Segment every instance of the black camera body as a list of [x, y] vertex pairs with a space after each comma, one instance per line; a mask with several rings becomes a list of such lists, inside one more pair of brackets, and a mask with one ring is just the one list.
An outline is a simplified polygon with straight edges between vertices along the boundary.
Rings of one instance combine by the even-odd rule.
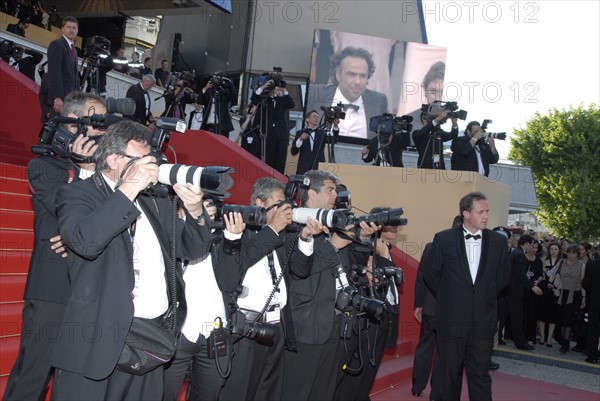
[[439, 116], [439, 114], [448, 109], [450, 112], [447, 117], [450, 118], [456, 118], [462, 120], [466, 120], [467, 116], [467, 111], [463, 110], [459, 110], [457, 102], [445, 102], [437, 100], [430, 104], [423, 104], [421, 110], [423, 112], [427, 115], [425, 118], [431, 121]]
[[353, 221], [349, 221], [349, 223], [353, 224], [356, 228], [360, 227], [360, 223], [364, 221], [368, 224], [373, 223], [379, 226], [400, 226], [407, 225], [408, 223], [407, 219], [399, 217], [404, 213], [402, 208], [392, 208], [385, 211], [368, 214], [353, 218]]
[[377, 267], [373, 269], [373, 273], [374, 277], [378, 279], [380, 283], [385, 282], [392, 280], [394, 281], [395, 285], [401, 285], [404, 281], [404, 274], [403, 269], [398, 267], [392, 266], [387, 266], [385, 267]]
[[8, 40], [3, 40], [0, 44], [0, 58], [5, 61], [7, 61], [7, 63], [11, 56], [15, 59], [22, 57], [24, 52], [24, 47], [17, 45], [12, 41]]
[[380, 134], [390, 135], [400, 133], [410, 133], [412, 130], [412, 125], [413, 117], [406, 115], [398, 117], [390, 113], [386, 113], [381, 115], [372, 117], [369, 122], [369, 127], [370, 131]]
[[482, 129], [485, 133], [485, 138], [489, 137], [500, 140], [506, 140], [507, 135], [506, 132], [502, 132], [496, 133], [490, 132], [486, 132], [488, 124], [491, 124], [493, 121], [489, 119], [484, 119], [484, 120], [481, 126]]
[[228, 326], [231, 334], [241, 337], [245, 337], [255, 341], [256, 343], [270, 347], [274, 345], [274, 339], [276, 331], [275, 325], [267, 323], [263, 323], [248, 321], [246, 320], [246, 316], [237, 308], [230, 316], [228, 320]]
[[330, 121], [330, 122], [336, 119], [340, 119], [341, 120], [345, 119], [346, 114], [344, 110], [344, 107], [342, 103], [339, 103], [335, 106], [321, 106], [320, 108], [324, 113], [324, 114], [326, 121]]
[[[276, 87], [286, 88], [286, 82], [282, 73], [283, 69], [280, 67], [274, 66], [273, 68], [273, 72], [269, 73], [268, 76], [269, 79], [274, 81], [275, 88]], [[271, 89], [273, 88], [268, 88]]]
[[349, 285], [338, 292], [335, 306], [338, 311], [345, 313], [365, 314], [370, 320], [379, 321], [384, 310], [384, 302], [379, 300], [359, 295], [358, 290], [355, 286]]

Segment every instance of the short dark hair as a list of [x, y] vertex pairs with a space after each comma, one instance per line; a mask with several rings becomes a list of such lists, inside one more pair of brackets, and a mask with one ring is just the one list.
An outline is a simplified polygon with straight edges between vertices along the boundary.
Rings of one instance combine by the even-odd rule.
[[79, 25], [78, 21], [75, 17], [71, 16], [66, 16], [62, 18], [61, 28], [65, 26], [67, 22], [72, 22], [76, 24], [77, 26]]
[[527, 243], [532, 243], [536, 240], [532, 236], [528, 234], [525, 234], [521, 236], [518, 241], [518, 245], [519, 247]]
[[480, 192], [471, 192], [462, 198], [459, 203], [459, 213], [462, 217], [464, 211], [471, 211], [473, 207], [473, 203], [476, 201], [487, 200], [486, 196]]
[[96, 164], [96, 171], [105, 171], [110, 168], [106, 160], [109, 155], [124, 153], [129, 142], [132, 141], [148, 143], [149, 137], [148, 129], [144, 126], [136, 122], [129, 120], [123, 120], [116, 124], [109, 126], [106, 132], [102, 137], [100, 141], [99, 146], [93, 157]]
[[372, 58], [372, 54], [366, 50], [362, 48], [350, 47], [346, 47], [340, 51], [333, 54], [331, 58], [331, 69], [330, 74], [333, 80], [337, 83], [337, 79], [335, 77], [336, 73], [340, 67], [342, 62], [345, 58], [350, 57], [363, 58], [367, 62], [368, 68], [368, 78], [372, 78], [371, 77], [375, 70], [375, 66]]
[[440, 79], [443, 81], [445, 76], [445, 62], [438, 61], [431, 66], [429, 70], [426, 74], [423, 80], [423, 88], [427, 88], [431, 82]]
[[306, 119], [307, 118], [313, 113], [319, 114], [318, 113], [318, 111], [314, 109], [311, 110], [306, 113], [304, 118]]
[[311, 170], [305, 173], [305, 174], [310, 180], [309, 188], [300, 188], [299, 193], [300, 200], [302, 204], [305, 204], [308, 199], [308, 190], [312, 189], [318, 193], [324, 185], [326, 180], [332, 181], [337, 186], [339, 179], [335, 174], [325, 170]]
[[151, 60], [151, 57], [147, 57], [144, 59], [144, 63], [149, 60]]
[[579, 257], [579, 244], [577, 243], [571, 243], [567, 249], [567, 254], [573, 252], [577, 253]]
[[285, 190], [285, 184], [277, 179], [270, 177], [263, 177], [258, 179], [255, 183], [252, 188], [251, 199], [251, 205], [255, 205], [256, 199], [260, 199], [264, 202], [270, 197], [273, 192], [279, 189], [283, 191]]

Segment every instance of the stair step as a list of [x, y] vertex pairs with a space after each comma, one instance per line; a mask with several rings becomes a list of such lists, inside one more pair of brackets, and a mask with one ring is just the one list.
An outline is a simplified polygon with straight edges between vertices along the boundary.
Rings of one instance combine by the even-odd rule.
[[34, 213], [30, 211], [4, 210], [0, 209], [0, 227], [3, 228], [28, 229], [33, 229], [34, 217]]
[[0, 250], [0, 274], [14, 274], [16, 273], [21, 274], [27, 274], [31, 256], [31, 249], [23, 250], [8, 249]]
[[0, 209], [18, 210], [25, 211], [32, 211], [33, 209], [32, 195], [19, 194], [0, 192]]
[[12, 164], [11, 163], [1, 162], [0, 165], [0, 176], [14, 178], [18, 179], [27, 180], [27, 172], [25, 166]]
[[0, 339], [9, 336], [20, 335], [21, 331], [21, 316], [24, 303], [22, 302], [6, 303], [0, 304]]
[[25, 195], [31, 194], [28, 181], [26, 180], [18, 179], [7, 177], [0, 177], [0, 191], [2, 192], [22, 194], [27, 194]]
[[19, 275], [0, 275], [0, 288], [2, 289], [0, 292], [0, 302], [14, 302], [22, 300], [26, 282], [27, 276], [26, 274], [21, 274]]
[[[0, 348], [0, 375], [7, 375], [9, 374], [16, 359], [18, 352], [20, 340], [20, 336], [13, 336], [0, 339], [2, 341], [2, 345]], [[4, 388], [0, 388], [3, 392]]]
[[9, 250], [13, 249], [16, 250], [24, 250], [33, 248], [33, 229], [23, 229], [19, 230], [3, 228], [0, 228], [0, 249], [4, 249]]
[[371, 389], [371, 394], [376, 393], [405, 382], [411, 380], [412, 376], [412, 371], [413, 359], [412, 355], [405, 355], [391, 360], [382, 361], [380, 365], [373, 385]]

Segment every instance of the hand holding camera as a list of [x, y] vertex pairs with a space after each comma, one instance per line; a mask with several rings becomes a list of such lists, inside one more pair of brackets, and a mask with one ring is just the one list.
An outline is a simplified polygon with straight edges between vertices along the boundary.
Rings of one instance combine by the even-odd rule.
[[[94, 154], [98, 147], [97, 141], [88, 136], [80, 135], [76, 137], [71, 145], [71, 151], [74, 155], [79, 156], [83, 159], [90, 157]], [[95, 163], [78, 163], [79, 166], [87, 170], [94, 171], [95, 169]]]
[[181, 184], [183, 183], [175, 183], [172, 188], [181, 200], [184, 206], [192, 217], [196, 218], [200, 216], [203, 212], [203, 206], [202, 201], [203, 193], [200, 187], [191, 183]]
[[[144, 190], [151, 184], [156, 184], [158, 181], [158, 177], [159, 167], [156, 161], [156, 158], [152, 156], [146, 156], [136, 160], [128, 165], [123, 178], [122, 183], [119, 187], [119, 190], [125, 194], [133, 202], [140, 192]], [[120, 157], [128, 157], [126, 156], [117, 156]]]

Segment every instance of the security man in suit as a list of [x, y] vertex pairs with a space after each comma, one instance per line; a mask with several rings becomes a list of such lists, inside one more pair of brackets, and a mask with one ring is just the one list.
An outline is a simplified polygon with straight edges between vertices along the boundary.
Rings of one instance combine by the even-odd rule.
[[452, 153], [451, 160], [451, 169], [462, 171], [473, 171], [485, 176], [489, 176], [489, 165], [497, 163], [499, 159], [499, 155], [495, 145], [495, 141], [493, 137], [489, 136], [485, 137], [485, 132], [481, 127], [480, 123], [476, 121], [472, 121], [467, 125], [464, 136], [454, 139], [451, 146]]
[[135, 111], [133, 115], [129, 116], [124, 116], [143, 125], [147, 125], [155, 120], [150, 109], [151, 107], [151, 100], [149, 92], [156, 82], [155, 77], [151, 74], [145, 74], [138, 84], [131, 85], [127, 91], [126, 97], [135, 100]]
[[[69, 158], [58, 156], [41, 155], [31, 160], [27, 167], [28, 180], [33, 194], [34, 224], [34, 242], [24, 295], [25, 301], [22, 314], [22, 332], [18, 355], [8, 380], [3, 400], [34, 400], [43, 399], [52, 371], [50, 361], [56, 339], [45, 330], [49, 327], [58, 327], [61, 323], [70, 290], [70, 283], [68, 275], [67, 254], [61, 237], [55, 212], [55, 202], [59, 188], [93, 175], [96, 166], [92, 163], [75, 163]], [[96, 114], [106, 114], [104, 99], [95, 95], [73, 92], [66, 97], [62, 110], [63, 116], [74, 118], [88, 116], [89, 110], [93, 109]], [[105, 132], [88, 125], [87, 136], [79, 135], [74, 139], [71, 149], [73, 153], [86, 157], [92, 156], [99, 146], [89, 138], [101, 135]], [[77, 134], [78, 126], [67, 124], [58, 129]]]
[[507, 286], [510, 279], [509, 261], [505, 237], [486, 228], [488, 220], [489, 207], [485, 195], [479, 192], [472, 192], [463, 197], [459, 204], [459, 211], [463, 218], [463, 225], [437, 233], [434, 238], [423, 273], [426, 285], [436, 298], [436, 307], [435, 311], [437, 342], [441, 368], [441, 386], [444, 400], [453, 401], [460, 400], [463, 372], [466, 367], [469, 399], [473, 401], [491, 401], [491, 377], [488, 371], [495, 333], [497, 329], [497, 296]]
[[74, 41], [78, 32], [78, 23], [77, 19], [71, 16], [63, 17], [61, 30], [63, 35], [62, 37], [51, 42], [48, 48], [47, 56], [48, 60], [48, 101], [55, 113], [60, 113], [65, 96], [70, 92], [74, 90], [79, 90], [80, 84], [77, 63], [77, 55]]

